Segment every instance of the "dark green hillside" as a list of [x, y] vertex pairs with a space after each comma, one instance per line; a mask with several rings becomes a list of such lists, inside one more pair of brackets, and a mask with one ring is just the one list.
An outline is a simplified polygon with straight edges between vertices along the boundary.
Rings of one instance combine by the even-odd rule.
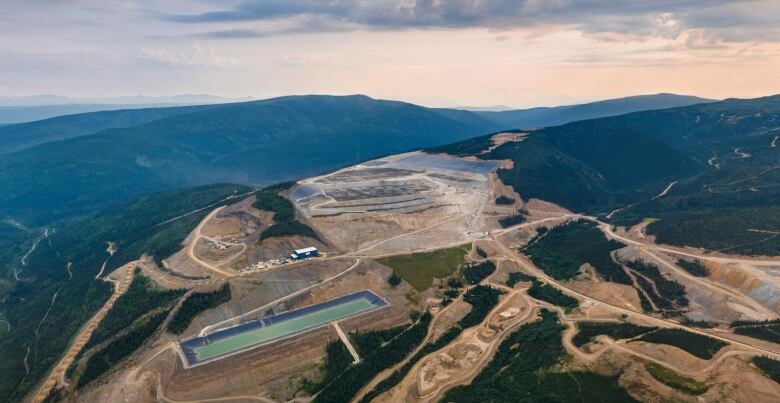
[[637, 112], [622, 116], [603, 119], [612, 122], [618, 121], [622, 125], [644, 131], [650, 135], [678, 149], [688, 149], [695, 154], [694, 148], [699, 145], [709, 145], [699, 153], [709, 159], [714, 144], [718, 150], [716, 142], [727, 144], [728, 140], [738, 139], [770, 132], [780, 124], [780, 96], [776, 95], [761, 98], [749, 99], [728, 99], [724, 101], [678, 108]]
[[762, 208], [722, 209], [669, 216], [651, 224], [647, 228], [647, 233], [657, 236], [657, 241], [661, 243], [699, 247], [707, 249], [747, 255], [766, 255], [775, 256], [780, 255], [780, 213], [780, 207], [760, 207]]
[[376, 100], [363, 96], [303, 96], [279, 98], [263, 101], [219, 105], [159, 119], [130, 128], [106, 130], [97, 134], [48, 143], [6, 155], [0, 162], [0, 217], [10, 216], [31, 226], [63, 218], [88, 214], [146, 192], [221, 182], [268, 184], [317, 174], [374, 157], [444, 144], [492, 131], [495, 126], [477, 126], [452, 119], [431, 110], [406, 103]]
[[[107, 129], [116, 128], [131, 127], [166, 117], [205, 109], [211, 107], [209, 104], [204, 106], [168, 107], [118, 110], [71, 114], [27, 123], [13, 124], [0, 127], [0, 154], [12, 152], [44, 143], [91, 134]], [[58, 108], [66, 109], [71, 106], [65, 105]]]
[[[780, 255], [776, 237], [769, 233], [757, 233], [748, 229], [774, 230], [778, 216], [777, 205], [780, 200], [780, 140], [774, 140], [780, 133], [780, 96], [744, 100], [732, 100], [666, 109], [637, 112], [619, 116], [577, 122], [532, 132], [525, 141], [505, 143], [487, 154], [478, 155], [484, 159], [511, 159], [514, 163], [512, 170], [498, 170], [499, 177], [526, 198], [538, 198], [554, 202], [573, 210], [593, 214], [618, 225], [634, 224], [648, 217], [660, 218], [647, 229], [663, 242], [750, 254]], [[490, 144], [490, 137], [482, 137], [430, 150], [458, 155], [475, 155]], [[673, 186], [661, 197], [661, 192], [673, 181]]]
[[[6, 262], [3, 258], [12, 256], [15, 252], [19, 252], [22, 248], [22, 243], [34, 235], [5, 222], [0, 222], [0, 262]], [[0, 274], [5, 273], [6, 272], [5, 268], [0, 267]]]
[[523, 249], [523, 253], [529, 256], [534, 263], [553, 278], [563, 280], [571, 278], [579, 274], [579, 269], [583, 264], [587, 263], [594, 267], [600, 276], [610, 281], [626, 284], [632, 284], [630, 279], [620, 265], [614, 262], [611, 257], [611, 252], [625, 246], [617, 241], [607, 239], [593, 222], [581, 220], [572, 222], [553, 228]]
[[181, 335], [187, 328], [195, 317], [202, 312], [209, 309], [214, 308], [230, 300], [231, 296], [230, 284], [226, 281], [221, 288], [210, 292], [201, 292], [195, 293], [188, 297], [182, 304], [167, 326], [167, 331], [174, 334]]
[[722, 348], [729, 344], [714, 338], [686, 331], [678, 328], [672, 329], [660, 329], [646, 334], [635, 340], [659, 344], [667, 344], [684, 350], [691, 354], [703, 359], [709, 360]]
[[572, 123], [558, 127], [545, 129], [532, 133], [525, 141], [507, 143], [481, 157], [485, 159], [511, 159], [514, 163], [513, 169], [498, 170], [499, 177], [526, 198], [536, 198], [556, 202], [574, 210], [596, 213], [606, 211], [612, 207], [638, 199], [649, 198], [660, 191], [670, 179], [694, 173], [697, 168], [697, 163], [654, 139], [640, 132], [597, 120]]
[[259, 210], [269, 211], [274, 213], [273, 219], [275, 223], [264, 230], [259, 237], [261, 241], [267, 238], [298, 235], [307, 236], [312, 238], [319, 239], [316, 233], [311, 227], [296, 220], [294, 207], [290, 201], [280, 195], [278, 185], [274, 185], [263, 189], [255, 193], [255, 201], [252, 206]]
[[170, 290], [164, 289], [148, 278], [140, 273], [140, 269], [136, 269], [135, 275], [127, 291], [117, 301], [95, 330], [85, 347], [86, 348], [96, 345], [128, 328], [134, 321], [143, 315], [180, 297], [187, 290]]
[[[744, 215], [746, 221], [754, 220], [757, 208], [776, 207], [780, 196], [780, 168], [780, 151], [771, 145], [780, 131], [780, 96], [744, 100], [730, 100], [709, 104], [655, 111], [640, 112], [606, 120], [642, 131], [701, 162], [703, 167], [698, 174], [679, 178], [679, 182], [665, 198], [645, 201], [617, 215], [614, 219], [624, 222], [631, 222], [647, 216], [659, 217], [685, 225], [693, 224], [688, 214], [706, 214], [719, 221], [733, 221], [735, 217]], [[744, 226], [736, 226], [733, 231], [722, 232], [719, 237], [725, 248], [753, 241], [744, 232]], [[712, 243], [705, 236], [700, 238], [690, 231], [690, 235], [674, 241], [694, 245], [703, 245]], [[774, 219], [776, 212], [771, 209], [759, 213], [770, 220]], [[668, 224], [658, 224], [659, 228]]]
[[[13, 287], [14, 281], [14, 271], [20, 269], [21, 264], [19, 261], [25, 250], [33, 241], [34, 235], [4, 222], [0, 222], [0, 299]], [[0, 332], [5, 331], [5, 326], [0, 324]], [[27, 275], [23, 272], [19, 275], [23, 277]], [[14, 256], [20, 257], [14, 261]]]
[[[0, 342], [0, 374], [0, 395], [4, 400], [19, 401], [37, 382], [56, 361], [80, 326], [102, 305], [111, 293], [111, 286], [94, 278], [108, 257], [106, 251], [107, 241], [118, 243], [118, 250], [107, 262], [106, 273], [146, 253], [159, 258], [165, 257], [177, 250], [185, 237], [211, 209], [197, 210], [207, 206], [214, 207], [231, 200], [226, 198], [252, 190], [243, 186], [223, 184], [156, 194], [143, 197], [132, 203], [103, 212], [81, 222], [59, 229], [30, 254], [23, 281], [17, 282], [0, 304], [0, 310], [11, 325], [11, 330]], [[24, 358], [26, 354], [30, 373], [25, 374]]]

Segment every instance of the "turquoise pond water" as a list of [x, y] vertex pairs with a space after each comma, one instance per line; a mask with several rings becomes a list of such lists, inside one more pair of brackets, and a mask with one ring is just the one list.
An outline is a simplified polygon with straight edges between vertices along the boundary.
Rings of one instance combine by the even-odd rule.
[[198, 361], [203, 361], [255, 345], [263, 343], [308, 329], [314, 328], [318, 326], [377, 308], [369, 300], [361, 298], [312, 312], [263, 327], [251, 330], [227, 337], [193, 349]]

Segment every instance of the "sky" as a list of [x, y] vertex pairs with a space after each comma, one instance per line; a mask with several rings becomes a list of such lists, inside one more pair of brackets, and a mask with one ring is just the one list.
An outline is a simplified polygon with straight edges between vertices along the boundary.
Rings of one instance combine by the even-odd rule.
[[669, 92], [715, 98], [748, 98], [780, 93], [780, 1], [774, 0], [399, 0], [251, 0], [239, 1], [169, 0], [165, 1], [129, 0], [4, 0], [0, 18], [0, 97], [50, 94], [89, 98], [140, 95], [156, 96], [206, 92], [217, 96], [265, 98], [294, 94], [364, 94], [377, 98], [402, 100], [430, 106], [528, 106], [557, 105], [640, 94]]

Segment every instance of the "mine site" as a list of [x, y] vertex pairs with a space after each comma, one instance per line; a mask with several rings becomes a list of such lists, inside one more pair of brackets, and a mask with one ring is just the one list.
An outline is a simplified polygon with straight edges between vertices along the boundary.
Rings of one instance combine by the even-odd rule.
[[429, 0], [39, 1], [4, 1], [0, 27], [0, 222], [0, 403], [776, 403], [780, 394], [780, 1]]
[[[545, 371], [553, 383], [557, 377], [597, 377], [601, 388], [612, 388], [637, 400], [716, 401], [771, 401], [780, 399], [780, 385], [763, 375], [754, 357], [780, 358], [780, 346], [759, 334], [774, 331], [780, 308], [780, 259], [747, 257], [658, 244], [645, 231], [646, 222], [630, 227], [614, 226], [539, 199], [526, 200], [498, 178], [497, 171], [508, 162], [417, 152], [385, 157], [281, 186], [261, 190], [208, 210], [177, 252], [159, 262], [146, 255], [104, 277], [114, 282], [117, 305], [140, 283], [156, 298], [179, 292], [160, 328], [129, 360], [76, 389], [92, 371], [90, 358], [113, 337], [101, 334], [100, 316], [82, 335], [83, 342], [61, 360], [46, 387], [67, 391], [68, 399], [84, 401], [266, 401], [440, 402], [487, 381], [482, 375], [516, 354], [531, 354], [533, 332], [544, 334], [552, 355], [534, 371]], [[200, 298], [202, 307], [181, 320], [192, 298]], [[552, 260], [566, 262], [568, 273], [546, 269]], [[498, 134], [494, 141], [523, 141], [524, 136]]]

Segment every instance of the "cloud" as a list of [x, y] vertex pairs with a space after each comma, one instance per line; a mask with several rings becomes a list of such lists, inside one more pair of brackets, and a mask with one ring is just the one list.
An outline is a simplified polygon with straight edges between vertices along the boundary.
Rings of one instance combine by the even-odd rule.
[[282, 26], [278, 26], [267, 28], [235, 28], [196, 33], [187, 35], [194, 38], [215, 39], [240, 39], [261, 38], [301, 34], [316, 32], [317, 33], [332, 33], [348, 31], [355, 28], [343, 23], [338, 24], [328, 21], [306, 17], [293, 17], [289, 23]]
[[142, 55], [147, 59], [174, 65], [193, 66], [224, 67], [231, 67], [237, 65], [237, 60], [233, 58], [219, 55], [214, 46], [204, 46], [197, 44], [193, 44], [191, 48], [182, 50], [174, 50], [162, 48], [143, 48], [141, 51]]
[[226, 38], [239, 38], [329, 31], [341, 23], [347, 29], [399, 30], [405, 29], [468, 28], [510, 29], [543, 26], [572, 28], [596, 36], [604, 34], [625, 35], [630, 38], [651, 37], [675, 38], [689, 29], [707, 30], [722, 39], [739, 41], [780, 39], [780, 4], [771, 0], [516, 0], [335, 0], [328, 1], [309, 0], [253, 0], [240, 3], [234, 7], [209, 11], [197, 14], [168, 14], [161, 16], [164, 20], [190, 24], [204, 24], [254, 22], [258, 23], [302, 19], [296, 29], [284, 28], [275, 33], [268, 31], [215, 31], [203, 35]]

